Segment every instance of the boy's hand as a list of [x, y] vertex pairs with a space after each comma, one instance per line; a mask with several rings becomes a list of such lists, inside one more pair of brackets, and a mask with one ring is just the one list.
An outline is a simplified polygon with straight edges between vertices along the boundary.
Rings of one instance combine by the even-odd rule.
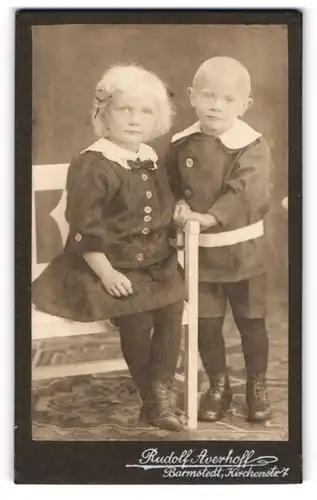
[[189, 206], [186, 202], [185, 200], [180, 200], [176, 205], [173, 217], [174, 222], [179, 229], [184, 229], [186, 222], [187, 221], [189, 216], [192, 212]]
[[201, 229], [201, 230], [205, 230], [211, 227], [213, 227], [217, 225], [218, 223], [217, 219], [211, 214], [207, 213], [205, 214], [197, 214], [200, 216], [198, 221], [199, 221]]
[[186, 212], [183, 217], [183, 218], [185, 222], [185, 225], [187, 220], [193, 220], [199, 222], [201, 230], [206, 230], [206, 229], [217, 225], [218, 223], [217, 219], [211, 214], [208, 213], [204, 214], [199, 213], [190, 211], [190, 213]]
[[107, 271], [101, 280], [105, 289], [108, 293], [114, 297], [118, 297], [118, 298], [134, 294], [133, 293], [132, 284], [130, 280], [126, 276], [112, 268], [113, 269]]

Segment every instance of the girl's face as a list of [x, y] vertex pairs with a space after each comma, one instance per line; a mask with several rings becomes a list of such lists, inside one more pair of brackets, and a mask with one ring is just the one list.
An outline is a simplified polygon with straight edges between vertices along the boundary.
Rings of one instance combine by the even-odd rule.
[[238, 116], [242, 116], [248, 107], [251, 105], [252, 101], [248, 96], [243, 82], [235, 75], [210, 73], [205, 75], [194, 88], [189, 88], [189, 94], [192, 106], [194, 107], [201, 124], [201, 128], [205, 133], [213, 135], [220, 135], [231, 127]]
[[156, 102], [153, 96], [139, 93], [136, 88], [136, 91], [130, 92], [126, 92], [118, 91], [114, 93], [107, 107], [106, 116], [106, 123], [108, 131], [107, 138], [119, 146], [136, 152], [142, 142], [147, 142], [153, 135], [157, 120]]

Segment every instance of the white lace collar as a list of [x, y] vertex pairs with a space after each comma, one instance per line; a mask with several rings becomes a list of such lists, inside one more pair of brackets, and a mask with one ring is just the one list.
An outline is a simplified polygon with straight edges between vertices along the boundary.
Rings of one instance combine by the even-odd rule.
[[127, 161], [130, 160], [134, 161], [138, 160], [145, 161], [149, 160], [153, 161], [155, 167], [157, 168], [157, 163], [158, 157], [156, 153], [153, 148], [146, 144], [142, 143], [141, 142], [140, 147], [137, 153], [124, 149], [105, 138], [101, 138], [95, 142], [87, 148], [80, 153], [84, 153], [86, 151], [94, 151], [101, 152], [106, 158], [119, 164], [124, 168], [128, 169], [132, 168], [128, 165]]
[[[245, 147], [253, 142], [262, 135], [246, 123], [240, 119], [236, 119], [234, 123], [231, 128], [222, 134], [218, 136], [221, 141], [227, 148], [232, 150], [239, 149]], [[201, 131], [201, 128], [199, 120], [192, 125], [181, 132], [176, 134], [172, 138], [172, 143], [182, 138]]]

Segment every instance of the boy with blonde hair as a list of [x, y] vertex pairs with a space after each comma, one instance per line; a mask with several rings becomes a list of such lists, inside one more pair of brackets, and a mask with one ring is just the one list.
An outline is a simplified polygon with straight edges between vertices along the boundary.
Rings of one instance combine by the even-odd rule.
[[249, 421], [264, 421], [270, 417], [271, 411], [267, 393], [266, 377], [269, 343], [265, 320], [265, 291], [266, 275], [263, 263], [263, 218], [269, 208], [270, 162], [270, 153], [268, 145], [262, 135], [240, 119], [252, 103], [250, 75], [245, 67], [235, 59], [224, 57], [215, 57], [204, 62], [195, 74], [192, 86], [188, 90], [190, 101], [198, 117], [198, 121], [172, 138], [168, 166], [171, 186], [178, 201], [174, 216], [175, 222], [182, 227], [187, 220], [199, 220], [204, 245], [199, 250], [199, 350], [203, 365], [210, 381], [210, 388], [201, 397], [198, 418], [204, 421], [214, 421], [222, 418], [231, 403], [232, 397], [223, 334], [223, 323], [228, 300], [240, 335], [247, 374], [246, 397]]

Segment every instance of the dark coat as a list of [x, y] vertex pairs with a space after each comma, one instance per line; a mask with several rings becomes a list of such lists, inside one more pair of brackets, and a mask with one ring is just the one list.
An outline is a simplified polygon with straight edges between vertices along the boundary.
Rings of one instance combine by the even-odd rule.
[[[220, 223], [215, 227], [207, 229], [205, 233], [225, 232], [245, 227], [262, 220], [269, 208], [270, 172], [270, 153], [268, 145], [263, 137], [245, 124], [239, 121], [239, 130], [251, 137], [250, 141], [242, 138], [241, 143], [246, 145], [230, 149], [222, 138], [206, 135], [191, 126], [191, 133], [178, 134], [172, 142], [167, 160], [167, 166], [172, 189], [177, 200], [185, 199], [192, 210], [201, 213], [211, 213]], [[265, 268], [263, 261], [264, 237], [260, 237], [232, 245], [213, 248], [200, 248], [199, 258], [200, 274], [200, 281], [209, 282], [235, 282], [247, 279], [263, 272]]]

